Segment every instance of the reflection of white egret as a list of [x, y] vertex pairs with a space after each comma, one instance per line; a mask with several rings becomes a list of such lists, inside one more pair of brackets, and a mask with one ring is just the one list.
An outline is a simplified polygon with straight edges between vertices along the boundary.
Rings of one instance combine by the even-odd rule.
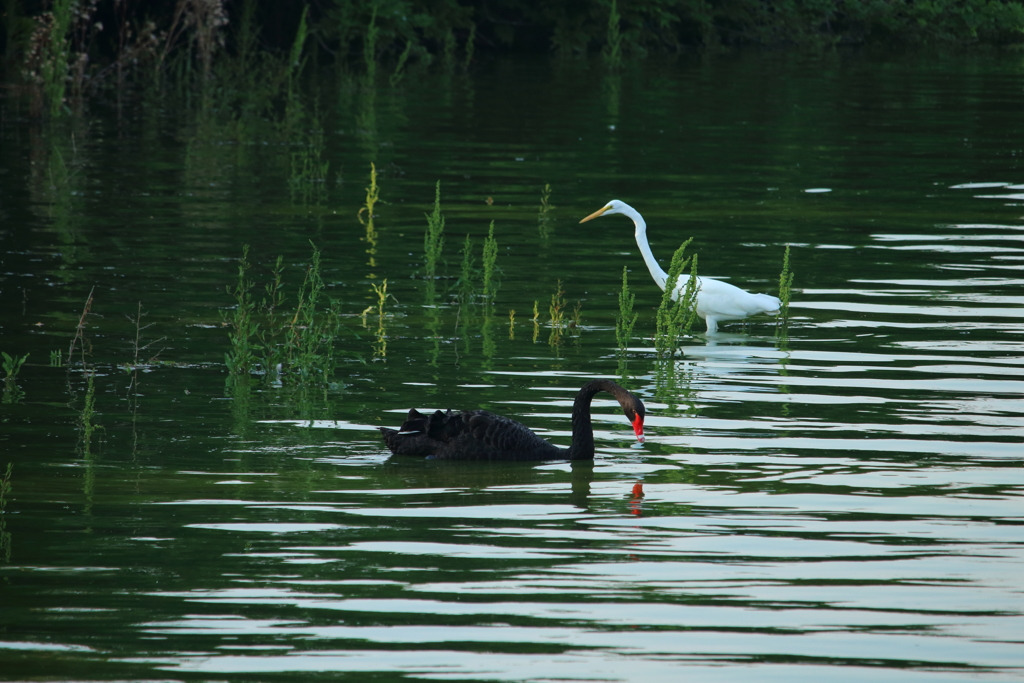
[[[720, 322], [740, 320], [759, 313], [777, 314], [782, 302], [776, 297], [765, 294], [752, 294], [725, 282], [708, 277], [698, 276], [697, 313], [706, 323], [708, 332], [716, 333]], [[636, 227], [635, 237], [645, 262], [656, 284], [664, 291], [668, 274], [660, 267], [649, 246], [646, 235], [646, 223], [641, 214], [629, 205], [618, 200], [611, 200], [606, 206], [581, 220], [582, 223], [604, 215], [622, 214], [632, 219]], [[677, 300], [685, 288], [690, 276], [682, 274], [671, 297]]]

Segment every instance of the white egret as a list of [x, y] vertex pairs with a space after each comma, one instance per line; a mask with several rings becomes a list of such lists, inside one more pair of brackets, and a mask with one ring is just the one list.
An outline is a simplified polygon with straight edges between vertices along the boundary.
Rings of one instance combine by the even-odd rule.
[[[708, 333], [717, 333], [719, 323], [743, 319], [759, 313], [777, 314], [782, 302], [776, 297], [765, 294], [752, 294], [726, 282], [698, 275], [697, 315], [706, 322]], [[641, 214], [628, 204], [618, 200], [612, 200], [604, 207], [581, 220], [580, 224], [605, 215], [622, 214], [633, 220], [635, 227], [635, 238], [645, 262], [656, 284], [664, 291], [668, 275], [659, 265], [649, 246], [646, 234], [647, 226]], [[671, 297], [677, 300], [685, 288], [690, 276], [682, 274]]]

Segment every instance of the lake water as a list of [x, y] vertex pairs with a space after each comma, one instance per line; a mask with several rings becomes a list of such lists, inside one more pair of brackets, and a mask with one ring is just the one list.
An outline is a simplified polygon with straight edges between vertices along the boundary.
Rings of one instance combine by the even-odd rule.
[[[811, 57], [762, 53], [636, 65], [615, 76], [583, 62], [497, 61], [471, 71], [415, 73], [394, 87], [325, 75], [316, 81], [328, 182], [294, 183], [297, 134], [148, 96], [143, 106], [95, 106], [68, 127], [36, 128], [9, 92], [0, 99], [0, 350], [30, 357], [0, 403], [0, 477], [13, 462], [0, 523], [0, 670], [4, 679], [92, 680], [817, 681], [1019, 680], [1024, 674], [1024, 372], [1024, 55]], [[324, 281], [345, 316], [336, 386], [326, 391], [229, 382], [224, 363], [238, 258], [247, 243], [258, 299], [280, 254], [291, 298], [310, 258], [311, 240], [322, 252]], [[389, 456], [376, 427], [400, 425], [407, 408], [485, 408], [513, 416], [564, 447], [574, 391], [593, 377], [618, 378], [648, 404], [647, 442], [640, 448], [614, 402], [595, 402], [597, 456], [592, 464], [431, 462]], [[692, 235], [702, 273], [774, 295], [786, 245], [791, 245], [795, 290], [786, 335], [767, 317], [692, 336], [672, 362], [655, 359], [651, 340], [658, 297], [623, 216], [577, 222], [615, 197], [644, 213], [653, 250], [665, 266], [677, 244]], [[478, 251], [494, 221], [500, 283], [493, 309], [455, 301], [461, 244], [468, 233]], [[439, 180], [446, 227], [444, 258], [432, 298], [423, 277], [423, 233]], [[614, 322], [624, 264], [642, 316], [627, 356], [616, 353]], [[580, 323], [552, 345], [547, 308], [560, 280]], [[374, 234], [360, 221], [371, 161], [379, 171]], [[388, 280], [383, 331], [376, 311], [360, 318]], [[80, 339], [75, 334], [91, 291], [93, 300]]]

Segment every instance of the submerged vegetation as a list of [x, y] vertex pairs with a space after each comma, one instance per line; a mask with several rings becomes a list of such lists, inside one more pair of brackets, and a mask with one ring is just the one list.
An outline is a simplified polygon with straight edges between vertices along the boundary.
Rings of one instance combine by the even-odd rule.
[[481, 51], [554, 51], [561, 55], [600, 53], [609, 69], [617, 70], [628, 60], [655, 54], [674, 54], [686, 49], [715, 50], [734, 45], [790, 45], [822, 49], [838, 45], [883, 44], [1019, 44], [1024, 42], [1024, 4], [1017, 0], [933, 0], [929, 2], [880, 2], [873, 0], [808, 0], [708, 2], [704, 0], [619, 2], [597, 0], [557, 6], [502, 0], [403, 0], [399, 2], [331, 0], [321, 3], [274, 3], [269, 0], [160, 0], [144, 3], [60, 0], [52, 1], [4, 2], [3, 54], [8, 80], [20, 80], [29, 87], [34, 115], [56, 117], [77, 109], [86, 98], [106, 90], [120, 93], [132, 85], [201, 89], [203, 103], [218, 97], [226, 109], [266, 111], [276, 97], [292, 98], [296, 79], [307, 65], [336, 65], [375, 80], [379, 66], [388, 66], [390, 86], [397, 87], [413, 66], [437, 62], [446, 69], [469, 68]]

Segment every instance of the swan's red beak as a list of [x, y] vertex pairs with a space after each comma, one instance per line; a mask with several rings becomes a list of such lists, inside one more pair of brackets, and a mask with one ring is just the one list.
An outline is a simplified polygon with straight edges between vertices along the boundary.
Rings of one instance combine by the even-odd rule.
[[635, 418], [632, 423], [633, 428], [637, 438], [638, 442], [643, 443], [645, 440], [643, 433], [643, 417], [638, 414]]

